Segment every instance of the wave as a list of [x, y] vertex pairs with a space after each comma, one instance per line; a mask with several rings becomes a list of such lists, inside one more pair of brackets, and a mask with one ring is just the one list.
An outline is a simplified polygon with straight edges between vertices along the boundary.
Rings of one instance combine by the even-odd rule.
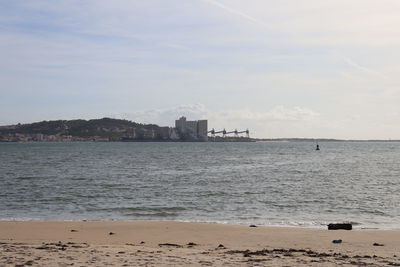
[[126, 217], [174, 217], [179, 216], [179, 213], [163, 212], [158, 212], [154, 213], [129, 213], [123, 215]]
[[122, 213], [133, 212], [176, 212], [188, 210], [186, 208], [182, 207], [109, 207], [107, 208], [91, 208], [90, 211], [94, 211], [113, 212], [118, 212]]

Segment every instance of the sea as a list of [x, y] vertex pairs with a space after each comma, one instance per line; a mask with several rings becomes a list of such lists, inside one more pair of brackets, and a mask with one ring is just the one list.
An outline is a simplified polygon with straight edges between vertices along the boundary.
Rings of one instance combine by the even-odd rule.
[[316, 144], [312, 142], [149, 142], [68, 142], [60, 143], [39, 142], [35, 143], [0, 143], [0, 220], [61, 220], [65, 221], [96, 220], [114, 221], [159, 220], [220, 223], [227, 224], [321, 228], [332, 222], [352, 222], [355, 229], [400, 229], [400, 142], [320, 142], [320, 151], [315, 150]]

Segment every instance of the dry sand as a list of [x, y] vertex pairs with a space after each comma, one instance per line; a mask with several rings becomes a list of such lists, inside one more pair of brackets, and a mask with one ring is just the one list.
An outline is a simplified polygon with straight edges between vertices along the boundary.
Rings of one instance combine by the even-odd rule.
[[[354, 230], [350, 231], [340, 230], [335, 231], [276, 227], [255, 227], [201, 223], [141, 221], [133, 222], [0, 222], [0, 266], [145, 266], [338, 266], [400, 266], [400, 230]], [[334, 244], [332, 240], [342, 239], [342, 243]], [[372, 245], [376, 243], [382, 246]]]

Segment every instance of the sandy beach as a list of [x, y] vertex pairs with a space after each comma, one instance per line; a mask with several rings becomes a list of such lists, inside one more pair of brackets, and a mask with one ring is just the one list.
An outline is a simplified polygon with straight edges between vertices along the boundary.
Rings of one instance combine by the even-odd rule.
[[[0, 266], [335, 266], [339, 265], [348, 266], [400, 266], [400, 230], [340, 230], [332, 231], [317, 229], [307, 229], [276, 227], [256, 227], [202, 223], [145, 221], [123, 222], [101, 222], [93, 221], [71, 222], [20, 222], [16, 221], [8, 222], [0, 222]], [[340, 239], [341, 243], [331, 242]]]

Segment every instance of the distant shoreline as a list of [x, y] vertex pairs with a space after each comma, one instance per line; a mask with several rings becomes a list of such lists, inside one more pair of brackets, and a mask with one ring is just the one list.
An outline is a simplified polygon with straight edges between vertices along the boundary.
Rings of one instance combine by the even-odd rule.
[[328, 139], [320, 138], [322, 139], [316, 138], [274, 138], [270, 139], [262, 138], [258, 139], [256, 138], [254, 139], [258, 142], [262, 141], [267, 142], [317, 142], [315, 141], [322, 142], [400, 142], [400, 140], [396, 139], [392, 140], [372, 139], [368, 140], [350, 139]]
[[108, 141], [100, 140], [102, 141], [90, 140], [62, 141], [14, 141], [0, 140], [0, 143], [141, 143], [139, 142], [148, 143], [218, 143], [222, 142], [233, 143], [238, 143], [261, 142], [315, 142], [357, 142], [373, 142], [388, 143], [392, 142], [395, 143], [400, 142], [400, 140], [364, 140], [350, 139], [346, 140], [340, 139], [332, 139], [304, 138], [274, 138], [270, 139], [260, 138], [251, 138], [246, 140], [235, 139], [231, 139], [223, 140], [225, 139], [216, 140], [200, 141], [178, 140], [137, 140], [112, 140]]
[[[0, 126], [0, 142], [101, 142], [318, 142], [400, 142], [400, 139], [389, 140], [377, 139], [347, 139], [325, 138], [279, 137], [281, 138], [251, 138], [248, 130], [244, 131], [223, 131], [215, 132], [214, 129], [210, 131], [206, 130], [205, 134], [200, 138], [194, 138], [184, 134], [180, 135], [176, 128], [166, 126], [162, 127], [154, 124], [143, 124], [125, 120], [106, 118], [101, 119], [85, 120], [67, 120], [45, 121], [33, 123]], [[208, 141], [205, 140], [208, 132]], [[246, 136], [240, 135], [246, 132]], [[231, 135], [235, 132], [235, 136]]]

